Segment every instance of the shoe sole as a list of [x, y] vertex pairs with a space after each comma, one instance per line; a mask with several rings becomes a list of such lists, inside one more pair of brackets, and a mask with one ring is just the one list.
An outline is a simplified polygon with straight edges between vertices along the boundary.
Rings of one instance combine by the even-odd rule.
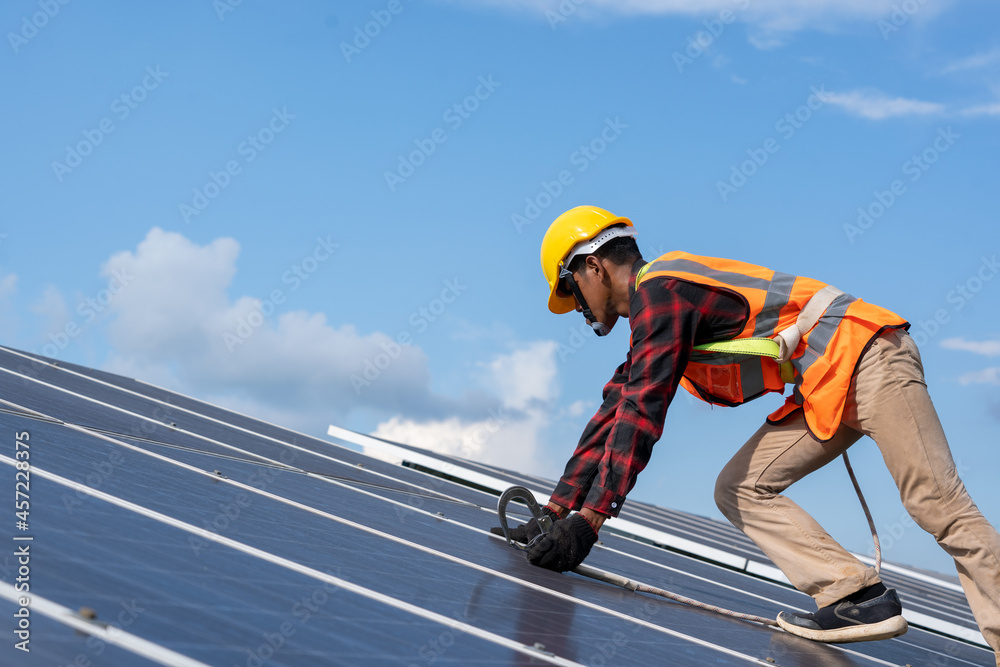
[[815, 641], [827, 643], [845, 643], [880, 640], [900, 636], [906, 633], [908, 629], [908, 624], [902, 616], [895, 616], [878, 623], [851, 626], [828, 630], [815, 630], [790, 624], [783, 620], [779, 615], [777, 622], [782, 629], [791, 634]]

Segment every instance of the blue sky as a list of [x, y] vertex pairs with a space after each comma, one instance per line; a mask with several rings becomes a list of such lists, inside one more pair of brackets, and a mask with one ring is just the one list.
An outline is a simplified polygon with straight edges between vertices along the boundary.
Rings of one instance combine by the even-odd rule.
[[[996, 214], [1000, 65], [996, 6], [988, 3], [631, 0], [545, 0], [445, 1], [95, 3], [16, 0], [1, 8], [4, 107], [3, 219], [0, 223], [0, 339], [5, 344], [140, 378], [321, 436], [330, 422], [556, 478], [629, 342], [625, 320], [604, 340], [581, 328], [580, 316], [549, 314], [537, 249], [549, 221], [573, 205], [594, 204], [633, 218], [647, 259], [673, 249], [744, 260], [824, 280], [913, 321], [930, 388], [965, 481], [986, 517], [1000, 524], [1000, 388], [1000, 242]], [[680, 395], [668, 414], [666, 431], [632, 497], [719, 518], [711, 496], [717, 472], [781, 399], [771, 396], [737, 410], [715, 409]], [[864, 439], [851, 452], [877, 517], [888, 559], [952, 573], [951, 560], [908, 520], [873, 443]], [[789, 491], [851, 549], [869, 552], [868, 530], [842, 467], [834, 463]]]

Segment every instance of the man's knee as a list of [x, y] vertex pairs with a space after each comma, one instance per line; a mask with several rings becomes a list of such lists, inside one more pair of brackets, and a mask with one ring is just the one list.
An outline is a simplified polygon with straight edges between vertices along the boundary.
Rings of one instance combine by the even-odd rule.
[[717, 507], [724, 515], [732, 521], [734, 516], [738, 516], [740, 512], [739, 504], [742, 500], [744, 506], [757, 502], [770, 500], [783, 491], [786, 485], [776, 485], [768, 483], [766, 479], [748, 479], [745, 468], [737, 466], [727, 465], [721, 472], [716, 481], [714, 496]]
[[939, 544], [946, 545], [955, 540], [957, 535], [966, 534], [971, 527], [975, 526], [974, 532], [979, 533], [983, 525], [989, 526], [982, 514], [966, 493], [964, 497], [947, 504], [942, 503], [930, 511], [926, 506], [909, 503], [904, 503], [912, 521], [920, 528], [934, 537]]
[[740, 480], [735, 478], [731, 473], [727, 467], [722, 470], [716, 481], [714, 496], [717, 507], [725, 517], [730, 518], [736, 513], [736, 506], [737, 490]]

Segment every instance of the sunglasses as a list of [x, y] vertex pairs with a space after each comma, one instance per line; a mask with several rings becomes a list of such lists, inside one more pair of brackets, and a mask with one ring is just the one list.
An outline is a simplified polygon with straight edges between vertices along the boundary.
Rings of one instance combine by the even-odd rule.
[[565, 268], [561, 268], [559, 279], [556, 286], [556, 294], [561, 297], [566, 298], [571, 298], [579, 294], [579, 289], [570, 271]]
[[574, 279], [571, 272], [562, 266], [560, 271], [559, 280], [556, 287], [557, 294], [564, 297], [575, 297], [576, 300], [585, 318], [598, 336], [604, 336], [611, 332], [609, 328], [601, 322], [597, 322], [590, 309], [578, 285]]
[[573, 296], [573, 292], [571, 288], [567, 279], [563, 278], [557, 283], [556, 292], [557, 295], [564, 298], [570, 298]]

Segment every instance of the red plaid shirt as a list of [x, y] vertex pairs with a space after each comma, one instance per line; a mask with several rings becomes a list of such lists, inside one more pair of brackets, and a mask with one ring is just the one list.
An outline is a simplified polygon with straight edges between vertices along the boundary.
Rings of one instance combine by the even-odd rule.
[[584, 507], [606, 515], [617, 516], [628, 493], [650, 458], [653, 446], [661, 436], [667, 409], [676, 392], [694, 345], [731, 338], [741, 331], [750, 311], [744, 300], [733, 292], [666, 277], [649, 278], [634, 290], [636, 274], [645, 262], [637, 260], [631, 271], [629, 317], [632, 335], [631, 347], [624, 362], [604, 388], [603, 403], [587, 426], [551, 498], [556, 503], [574, 510]]

